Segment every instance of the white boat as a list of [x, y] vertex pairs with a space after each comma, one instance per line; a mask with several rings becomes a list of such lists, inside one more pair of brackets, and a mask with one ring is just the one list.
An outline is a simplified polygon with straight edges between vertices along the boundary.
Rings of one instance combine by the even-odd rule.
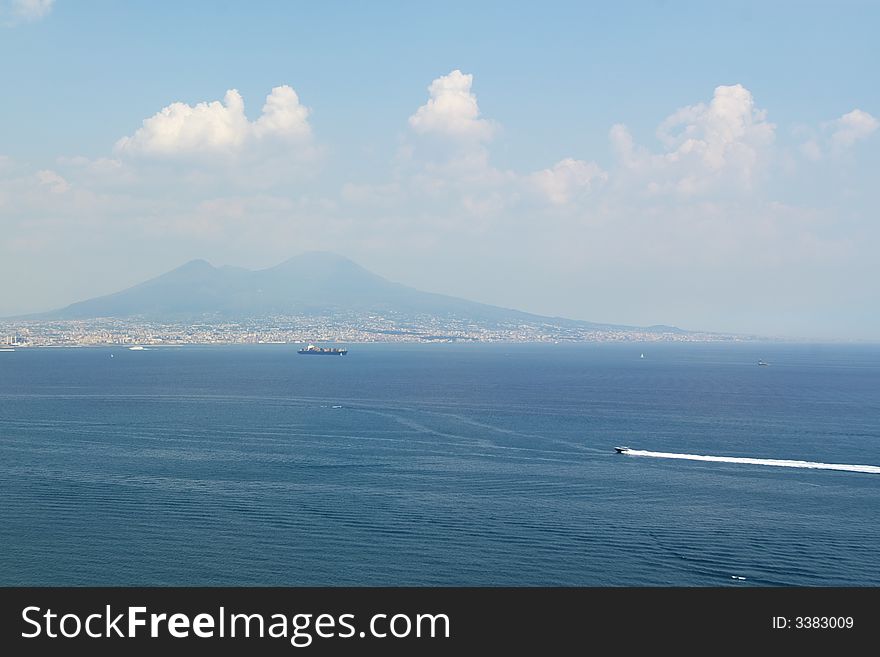
[[146, 349], [142, 346], [138, 345], [136, 346], [132, 346], [127, 349], [134, 351], [139, 351], [144, 350]]
[[629, 452], [631, 448], [627, 446], [618, 446], [613, 448], [618, 453], [624, 454]]

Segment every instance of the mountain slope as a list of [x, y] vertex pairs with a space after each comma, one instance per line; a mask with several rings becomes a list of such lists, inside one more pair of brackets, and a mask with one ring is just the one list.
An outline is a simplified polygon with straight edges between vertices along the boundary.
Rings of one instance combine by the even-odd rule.
[[[219, 319], [240, 319], [279, 315], [319, 315], [343, 312], [356, 313], [392, 313], [403, 316], [428, 315], [494, 323], [525, 322], [600, 328], [629, 328], [556, 318], [548, 318], [444, 295], [424, 292], [387, 280], [338, 255], [321, 252], [308, 252], [270, 268], [256, 271], [232, 267], [214, 267], [204, 260], [195, 260], [160, 276], [116, 293], [79, 302], [39, 317], [58, 319], [88, 319], [100, 317], [142, 317], [154, 320], [165, 321], [211, 317]], [[655, 327], [667, 331], [671, 327]]]

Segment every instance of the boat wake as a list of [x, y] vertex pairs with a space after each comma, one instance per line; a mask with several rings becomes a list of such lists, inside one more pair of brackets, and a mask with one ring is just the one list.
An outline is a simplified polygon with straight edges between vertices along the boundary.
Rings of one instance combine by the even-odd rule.
[[870, 465], [825, 463], [795, 460], [766, 459], [756, 458], [716, 456], [691, 454], [671, 453], [632, 449], [626, 449], [625, 454], [631, 456], [637, 456], [659, 458], [742, 464], [811, 469], [832, 470], [873, 474], [880, 474], [880, 466]]

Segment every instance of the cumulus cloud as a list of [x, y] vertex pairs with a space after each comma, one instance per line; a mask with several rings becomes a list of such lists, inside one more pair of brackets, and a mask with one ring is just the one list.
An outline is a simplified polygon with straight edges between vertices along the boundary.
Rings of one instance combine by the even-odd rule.
[[[498, 168], [492, 164], [487, 143], [494, 134], [497, 124], [481, 116], [476, 96], [472, 91], [473, 76], [456, 70], [434, 80], [429, 87], [430, 99], [408, 118], [413, 132], [441, 139], [412, 142], [407, 141], [398, 153], [398, 179], [392, 188], [375, 185], [365, 186], [374, 192], [367, 196], [364, 186], [347, 186], [348, 200], [381, 197], [387, 205], [390, 194], [411, 201], [421, 198], [427, 199], [432, 207], [453, 208], [467, 222], [477, 218], [487, 220], [493, 217], [500, 217], [522, 203], [532, 204], [536, 200], [555, 207], [570, 204], [582, 198], [598, 184], [607, 180], [607, 175], [597, 164], [569, 157], [544, 170], [522, 173]], [[468, 229], [474, 228], [475, 224], [467, 223]], [[483, 230], [485, 223], [476, 227]]]
[[880, 122], [869, 113], [857, 108], [836, 119], [824, 122], [817, 128], [802, 127], [798, 128], [801, 136], [810, 137], [800, 145], [799, 149], [801, 154], [807, 159], [813, 162], [819, 162], [825, 154], [840, 155], [858, 142], [867, 138], [877, 131]]
[[311, 136], [311, 129], [308, 121], [309, 109], [301, 104], [298, 96], [294, 89], [286, 84], [272, 89], [264, 104], [260, 118], [253, 124], [254, 134], [259, 138], [305, 139]]
[[96, 190], [104, 190], [128, 186], [137, 183], [138, 177], [136, 168], [129, 163], [118, 158], [99, 157], [94, 159], [81, 156], [59, 156], [55, 161], [61, 173], [76, 186]]
[[868, 113], [859, 109], [855, 109], [831, 123], [833, 131], [830, 138], [834, 147], [843, 148], [851, 146], [856, 142], [869, 136], [878, 129], [878, 120]]
[[252, 123], [245, 115], [243, 98], [237, 90], [229, 90], [222, 101], [203, 102], [193, 105], [180, 102], [172, 103], [153, 116], [144, 120], [142, 126], [131, 136], [124, 137], [117, 142], [115, 148], [118, 153], [154, 156], [168, 156], [210, 154], [234, 154], [250, 144], [272, 142], [301, 142], [310, 138], [311, 130], [308, 120], [309, 109], [301, 104], [298, 95], [289, 85], [272, 88], [263, 107], [261, 116]]
[[430, 134], [481, 141], [490, 140], [496, 128], [491, 121], [481, 118], [476, 96], [472, 91], [473, 75], [464, 73], [457, 69], [434, 80], [428, 88], [430, 99], [409, 118], [409, 124], [417, 133]]
[[601, 182], [607, 180], [607, 175], [595, 162], [587, 162], [570, 158], [565, 158], [550, 168], [533, 173], [529, 177], [529, 181], [551, 202], [558, 205], [568, 203], [579, 193], [589, 191], [595, 182]]
[[50, 13], [54, 4], [54, 0], [0, 0], [0, 24], [11, 26], [26, 22], [32, 22], [42, 19]]
[[615, 124], [609, 131], [609, 138], [612, 150], [615, 155], [622, 164], [628, 167], [632, 167], [636, 165], [636, 149], [632, 135], [624, 124]]
[[55, 171], [49, 170], [41, 170], [36, 173], [36, 177], [39, 183], [49, 189], [50, 193], [57, 194], [64, 193], [70, 189], [70, 185], [68, 181]]
[[[420, 138], [405, 140], [398, 151], [396, 161], [396, 181], [393, 187], [373, 186], [376, 198], [382, 198], [384, 205], [389, 203], [389, 190], [393, 190], [399, 202], [422, 203], [435, 208], [445, 208], [456, 221], [457, 229], [482, 230], [485, 225], [474, 222], [475, 218], [487, 220], [508, 206], [518, 194], [514, 186], [518, 176], [512, 172], [498, 169], [491, 164], [487, 145], [497, 128], [494, 122], [481, 117], [476, 95], [472, 92], [473, 76], [456, 69], [432, 81], [428, 88], [430, 98], [408, 118], [410, 129]], [[362, 187], [349, 187], [349, 200], [353, 200], [352, 191], [357, 190], [358, 196], [366, 198]]]
[[651, 192], [673, 192], [687, 196], [714, 189], [723, 184], [736, 184], [742, 187], [750, 186], [756, 171], [761, 166], [763, 152], [774, 142], [775, 126], [766, 120], [766, 112], [756, 108], [752, 95], [744, 86], [737, 85], [716, 87], [713, 97], [709, 104], [700, 103], [679, 109], [662, 122], [657, 130], [657, 137], [666, 149], [658, 155], [636, 145], [625, 125], [614, 125], [609, 134], [612, 147], [622, 165], [647, 177], [647, 190]]
[[669, 147], [674, 148], [673, 159], [693, 155], [700, 159], [708, 169], [717, 170], [732, 162], [743, 159], [752, 160], [757, 147], [773, 140], [774, 125], [766, 121], [766, 112], [755, 108], [752, 94], [742, 85], [716, 87], [713, 98], [709, 105], [700, 104], [682, 108], [664, 121], [657, 130], [658, 137]]

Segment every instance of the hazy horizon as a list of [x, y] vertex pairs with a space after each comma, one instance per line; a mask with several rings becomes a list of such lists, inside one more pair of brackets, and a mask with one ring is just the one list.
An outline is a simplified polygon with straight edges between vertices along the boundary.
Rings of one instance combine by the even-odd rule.
[[0, 317], [40, 312], [125, 289], [196, 259], [253, 269], [267, 268], [307, 250], [337, 253], [389, 280], [422, 290], [542, 315], [633, 326], [672, 325], [691, 330], [838, 340], [880, 340], [880, 228], [876, 213], [880, 92], [873, 82], [879, 50], [873, 35], [880, 7], [866, 3], [821, 4], [736, 2], [714, 7], [692, 2], [627, 3], [612, 7], [564, 3], [509, 3], [363, 6], [256, 3], [220, 6], [205, 2], [170, 4], [0, 0], [0, 55], [7, 64], [0, 153]]

